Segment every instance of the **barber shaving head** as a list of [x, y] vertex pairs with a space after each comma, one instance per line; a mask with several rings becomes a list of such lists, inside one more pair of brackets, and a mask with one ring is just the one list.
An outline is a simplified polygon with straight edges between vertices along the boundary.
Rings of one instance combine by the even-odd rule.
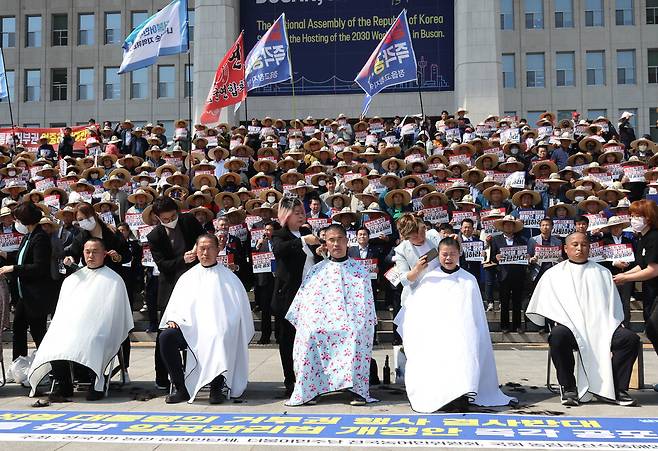
[[91, 269], [96, 269], [102, 267], [107, 253], [103, 241], [97, 238], [91, 238], [85, 242], [83, 250], [83, 254], [85, 261], [87, 267]]
[[589, 256], [590, 246], [589, 240], [586, 234], [581, 232], [575, 232], [566, 237], [565, 243], [565, 251], [569, 260], [575, 263], [583, 263], [587, 261]]

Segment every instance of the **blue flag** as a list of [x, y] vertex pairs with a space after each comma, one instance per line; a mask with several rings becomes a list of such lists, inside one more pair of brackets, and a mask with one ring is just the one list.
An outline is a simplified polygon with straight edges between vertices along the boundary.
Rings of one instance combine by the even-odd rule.
[[9, 97], [8, 85], [3, 54], [4, 53], [0, 52], [0, 99]]
[[246, 69], [245, 76], [248, 91], [265, 86], [282, 82], [290, 79], [292, 73], [289, 55], [289, 48], [285, 23], [285, 13], [278, 18], [252, 49], [245, 60]]
[[417, 81], [417, 66], [407, 19], [406, 10], [403, 10], [389, 29], [357, 76], [355, 81], [366, 93], [362, 108], [362, 115], [365, 115], [373, 97], [382, 90], [388, 87], [412, 81]]
[[143, 68], [154, 64], [159, 56], [173, 55], [187, 52], [189, 47], [188, 30], [188, 19], [187, 0], [175, 0], [158, 12], [136, 27], [125, 40], [122, 46], [123, 50], [123, 59], [118, 74]]

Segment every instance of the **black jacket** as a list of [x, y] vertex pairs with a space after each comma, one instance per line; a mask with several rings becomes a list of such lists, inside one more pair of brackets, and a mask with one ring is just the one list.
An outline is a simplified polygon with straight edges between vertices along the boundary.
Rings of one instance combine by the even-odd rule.
[[23, 257], [23, 263], [14, 265], [13, 276], [20, 279], [22, 297], [16, 302], [23, 302], [27, 310], [34, 315], [44, 315], [52, 312], [56, 301], [55, 297], [54, 282], [51, 276], [51, 262], [52, 248], [50, 236], [44, 232], [40, 225], [37, 225], [30, 235], [24, 236], [17, 253], [12, 254], [17, 260], [23, 248], [27, 245]]
[[[302, 282], [303, 271], [306, 259], [306, 255], [303, 250], [302, 240], [294, 235], [287, 226], [273, 232], [272, 241], [272, 246], [275, 259], [275, 275], [274, 294], [272, 304], [272, 310], [275, 315], [283, 317], [286, 313], [292, 302]], [[300, 229], [301, 235], [304, 236], [311, 233], [308, 229]]]
[[[157, 225], [147, 236], [153, 259], [160, 271], [158, 293], [158, 305], [162, 308], [166, 307], [174, 287], [179, 277], [194, 265], [196, 262], [190, 264], [184, 263], [184, 255], [175, 255], [169, 238], [163, 225]], [[177, 227], [181, 228], [185, 243], [185, 251], [191, 250], [194, 246], [198, 237], [204, 233], [202, 226], [195, 217], [188, 213], [179, 213]]]
[[[525, 271], [527, 267], [526, 265], [502, 265], [498, 264], [498, 268], [499, 280], [504, 280], [510, 277], [524, 277]], [[493, 237], [491, 243], [491, 247], [490, 258], [491, 262], [499, 263], [497, 262], [496, 255], [500, 254], [500, 249], [503, 247], [509, 247], [506, 242], [505, 236], [501, 234]], [[513, 246], [527, 246], [527, 240], [522, 236], [521, 232], [514, 235], [513, 242]]]

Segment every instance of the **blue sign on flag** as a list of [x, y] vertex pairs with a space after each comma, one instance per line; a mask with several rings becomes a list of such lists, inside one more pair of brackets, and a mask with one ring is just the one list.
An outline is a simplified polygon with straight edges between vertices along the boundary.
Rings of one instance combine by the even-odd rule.
[[357, 76], [355, 81], [366, 93], [362, 109], [362, 115], [365, 115], [373, 97], [382, 90], [388, 87], [417, 80], [417, 66], [405, 9], [400, 14], [387, 32]]
[[290, 79], [292, 71], [289, 55], [289, 47], [285, 23], [285, 13], [283, 13], [256, 44], [247, 56], [245, 63], [246, 65], [245, 76], [247, 83], [248, 91], [265, 86], [282, 82]]

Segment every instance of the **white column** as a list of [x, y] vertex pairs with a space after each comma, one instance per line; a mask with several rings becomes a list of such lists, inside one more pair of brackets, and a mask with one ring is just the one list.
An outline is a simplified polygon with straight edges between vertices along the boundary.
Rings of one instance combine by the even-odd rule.
[[501, 115], [502, 110], [502, 90], [501, 57], [499, 53], [498, 35], [499, 13], [498, 2], [494, 0], [455, 0], [455, 109], [462, 106], [469, 111], [468, 116], [473, 124], [481, 121], [489, 114]]
[[[239, 0], [195, 0], [195, 27], [193, 65], [193, 108], [194, 120], [197, 121], [203, 109], [204, 104], [214, 78], [219, 62], [238, 37], [239, 31]], [[229, 106], [221, 111], [220, 121], [232, 124], [236, 122], [233, 110], [234, 106]]]

